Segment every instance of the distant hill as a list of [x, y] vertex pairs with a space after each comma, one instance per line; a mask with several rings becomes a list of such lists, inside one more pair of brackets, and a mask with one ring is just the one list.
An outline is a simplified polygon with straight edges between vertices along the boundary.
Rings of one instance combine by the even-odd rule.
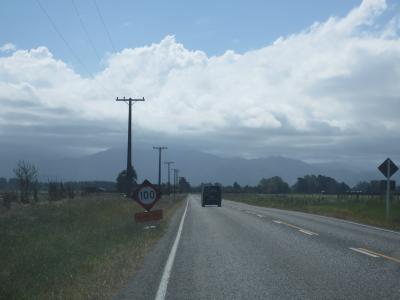
[[[177, 162], [173, 167], [180, 169], [180, 175], [185, 176], [191, 184], [198, 184], [202, 182], [219, 182], [223, 184], [232, 184], [236, 181], [241, 185], [256, 185], [262, 177], [280, 176], [290, 184], [295, 183], [296, 179], [307, 174], [323, 175], [333, 177], [339, 181], [343, 181], [352, 186], [362, 180], [382, 179], [378, 171], [372, 170], [368, 172], [354, 169], [354, 167], [334, 164], [311, 164], [298, 160], [278, 156], [256, 159], [230, 158], [223, 158], [202, 152], [189, 150], [170, 149], [163, 152], [163, 161], [169, 160]], [[25, 157], [34, 163], [38, 165], [43, 180], [51, 179], [74, 180], [110, 180], [114, 181], [119, 171], [126, 167], [126, 148], [113, 148], [95, 154], [74, 158], [60, 158], [48, 153], [37, 151], [30, 152], [30, 155], [24, 156], [24, 149], [8, 154], [0, 153], [0, 176], [11, 177], [13, 168], [19, 157]], [[140, 181], [146, 178], [153, 182], [157, 182], [158, 170], [158, 153], [152, 149], [140, 149], [134, 149], [133, 156], [134, 166], [137, 171]], [[167, 180], [166, 168], [163, 164], [163, 181]]]

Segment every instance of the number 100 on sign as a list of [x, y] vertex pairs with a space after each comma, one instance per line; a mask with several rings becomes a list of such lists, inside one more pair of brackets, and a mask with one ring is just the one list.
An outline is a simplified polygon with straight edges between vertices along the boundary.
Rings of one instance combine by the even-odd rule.
[[139, 201], [143, 203], [144, 204], [149, 204], [153, 203], [156, 199], [157, 195], [156, 191], [151, 187], [144, 187], [139, 191], [138, 195]]

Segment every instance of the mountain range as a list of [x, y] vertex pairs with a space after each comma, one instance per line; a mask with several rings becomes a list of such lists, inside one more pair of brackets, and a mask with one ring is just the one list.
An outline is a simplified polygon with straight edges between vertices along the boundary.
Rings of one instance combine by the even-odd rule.
[[[234, 158], [225, 158], [203, 152], [190, 150], [175, 149], [163, 151], [163, 161], [175, 161], [172, 167], [180, 170], [179, 175], [185, 177], [192, 184], [198, 184], [202, 182], [219, 182], [225, 185], [237, 182], [241, 185], [255, 185], [264, 177], [280, 176], [290, 184], [294, 184], [297, 178], [308, 174], [323, 175], [332, 177], [339, 181], [343, 181], [352, 186], [363, 180], [383, 179], [382, 175], [376, 170], [357, 170], [354, 166], [341, 165], [333, 163], [313, 164], [290, 158], [278, 156], [254, 159]], [[126, 167], [126, 148], [111, 148], [94, 154], [79, 157], [59, 158], [43, 150], [39, 151], [28, 151], [24, 148], [17, 151], [0, 152], [0, 177], [13, 177], [12, 171], [18, 159], [25, 158], [39, 167], [40, 180], [60, 180], [69, 181], [100, 180], [115, 181], [118, 173]], [[152, 149], [134, 148], [133, 157], [134, 167], [138, 174], [138, 182], [148, 178], [151, 182], [157, 182], [158, 174], [158, 152]], [[167, 182], [167, 172], [166, 167], [163, 163], [162, 170], [162, 181]]]

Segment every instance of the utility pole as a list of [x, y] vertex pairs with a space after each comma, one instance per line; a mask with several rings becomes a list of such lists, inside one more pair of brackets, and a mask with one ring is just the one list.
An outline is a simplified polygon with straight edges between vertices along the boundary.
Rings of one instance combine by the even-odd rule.
[[173, 170], [174, 172], [174, 197], [176, 192], [176, 187], [178, 183], [177, 179], [178, 180], [179, 173], [179, 169], [174, 168]]
[[170, 176], [170, 165], [174, 163], [175, 162], [169, 161], [167, 162], [165, 162], [163, 163], [168, 165], [168, 194], [169, 196], [171, 191]]
[[127, 154], [127, 158], [126, 179], [126, 193], [127, 197], [131, 196], [133, 180], [133, 176], [132, 155], [132, 137], [131, 132], [132, 106], [132, 102], [145, 101], [144, 97], [137, 99], [127, 98], [127, 100], [124, 96], [123, 98], [118, 98], [117, 96], [116, 101], [121, 101], [128, 102], [129, 106], [128, 128], [128, 139]]
[[180, 191], [179, 186], [179, 170], [177, 170], [176, 178], [177, 188], [177, 192], [179, 192]]
[[169, 148], [162, 146], [157, 147], [153, 146], [154, 151], [155, 150], [157, 149], [159, 153], [159, 166], [158, 170], [159, 168], [158, 177], [158, 185], [160, 189], [161, 187], [161, 154], [162, 150], [165, 150]]

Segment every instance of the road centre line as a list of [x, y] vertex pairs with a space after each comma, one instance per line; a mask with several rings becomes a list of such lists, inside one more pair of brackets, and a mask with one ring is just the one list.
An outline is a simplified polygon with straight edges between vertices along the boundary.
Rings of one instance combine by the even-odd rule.
[[255, 215], [261, 218], [265, 217], [264, 216], [260, 214], [258, 214], [258, 213], [253, 211], [247, 210], [246, 212], [250, 214]]
[[166, 295], [169, 280], [172, 268], [176, 254], [177, 249], [180, 239], [185, 218], [186, 215], [189, 202], [188, 198], [186, 205], [185, 210], [182, 216], [181, 220], [175, 240], [167, 260], [157, 292], [155, 299], [156, 300], [164, 300]]
[[[388, 229], [378, 227], [370, 225], [358, 223], [353, 221], [346, 220], [334, 217], [320, 215], [311, 213], [304, 212], [300, 212], [290, 211], [292, 212], [319, 218], [325, 219], [336, 222], [346, 223], [358, 226], [376, 230], [390, 233], [398, 235], [400, 235], [400, 231], [396, 231]], [[265, 209], [269, 209], [271, 208], [267, 208]], [[278, 210], [280, 209], [275, 209]]]
[[376, 252], [374, 252], [374, 251], [363, 248], [357, 248], [363, 251], [367, 252], [373, 255], [379, 256], [386, 259], [399, 263], [400, 263], [400, 259], [399, 259], [392, 257]]
[[[350, 247], [349, 249], [353, 250], [353, 251], [375, 258], [379, 258], [379, 257], [399, 263], [400, 263], [400, 259], [382, 254], [382, 253], [377, 252], [363, 248], [356, 248]], [[398, 234], [399, 232], [384, 229], [367, 225], [361, 224], [354, 222], [339, 219], [330, 217], [320, 216], [318, 217], [324, 217], [327, 219], [332, 219], [343, 222], [361, 226], [369, 228]], [[283, 224], [290, 227], [294, 228], [301, 232], [305, 234], [312, 235], [320, 235], [318, 234], [313, 232], [291, 224], [278, 220], [272, 220], [272, 222], [279, 224]], [[235, 207], [236, 209], [247, 212], [251, 214], [255, 214], [259, 217], [263, 217], [262, 215], [254, 213], [253, 211], [243, 209], [243, 210], [237, 207]]]
[[360, 248], [355, 248], [349, 247], [351, 248], [348, 248], [352, 250], [363, 254], [366, 255], [376, 258], [378, 258], [380, 257], [376, 255], [368, 252]]
[[[336, 222], [346, 223], [371, 229], [382, 231], [398, 235], [400, 235], [400, 231], [397, 231], [378, 227], [370, 225], [358, 223], [353, 221], [346, 220], [334, 217], [325, 216], [311, 213], [294, 211], [290, 212], [307, 215], [309, 216], [321, 218]], [[279, 209], [270, 208], [266, 207], [260, 207], [262, 209], [271, 210], [283, 211]], [[229, 201], [233, 201], [228, 199], [227, 199]]]
[[299, 231], [308, 235], [312, 235], [310, 236], [315, 235], [315, 233], [305, 230], [302, 229], [300, 230]]
[[[314, 235], [318, 235], [320, 234], [302, 228], [285, 222], [278, 220], [271, 220], [274, 222], [278, 224], [283, 224], [290, 227], [294, 228], [303, 233], [309, 235], [313, 236]], [[264, 216], [253, 211], [249, 210], [245, 210], [245, 212], [258, 216], [259, 218], [263, 218]]]
[[[278, 224], [283, 224], [290, 227], [294, 228], [303, 233], [309, 235], [318, 235], [320, 234], [302, 228], [285, 222], [278, 220], [271, 220], [274, 222]], [[245, 211], [247, 213], [258, 216], [259, 218], [263, 218], [264, 216], [256, 212], [249, 210], [242, 210]], [[242, 209], [235, 207], [240, 210]], [[233, 207], [232, 205], [231, 207]]]
[[278, 224], [283, 224], [289, 227], [296, 229], [301, 232], [309, 235], [320, 235], [317, 233], [313, 232], [309, 230], [304, 229], [300, 227], [278, 220], [274, 220], [272, 221]]

